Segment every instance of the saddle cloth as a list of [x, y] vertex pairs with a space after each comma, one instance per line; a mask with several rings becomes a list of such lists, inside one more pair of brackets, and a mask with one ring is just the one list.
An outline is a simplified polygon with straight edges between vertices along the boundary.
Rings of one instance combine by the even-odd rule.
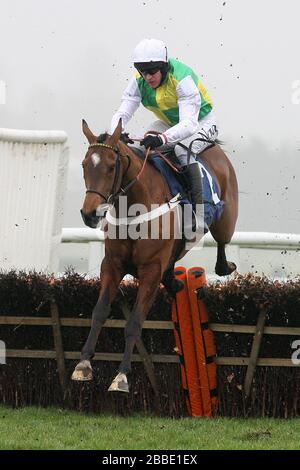
[[[204, 207], [204, 218], [208, 228], [216, 220], [220, 218], [224, 209], [224, 201], [220, 200], [220, 190], [215, 176], [209, 172], [207, 167], [202, 160], [201, 156], [197, 158], [200, 169], [202, 180]], [[176, 176], [176, 174], [159, 156], [154, 154], [148, 159], [158, 171], [160, 171], [168, 183], [172, 197], [179, 193], [185, 196], [186, 192], [182, 185]], [[181, 204], [189, 204], [191, 203], [186, 196], [185, 198], [181, 200]]]

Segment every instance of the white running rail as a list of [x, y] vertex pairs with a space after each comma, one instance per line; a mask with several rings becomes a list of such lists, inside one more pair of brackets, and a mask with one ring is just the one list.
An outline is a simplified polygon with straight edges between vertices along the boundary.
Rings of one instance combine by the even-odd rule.
[[2, 129], [0, 131], [0, 212], [1, 216], [0, 235], [1, 244], [0, 253], [0, 265], [2, 270], [19, 269], [57, 272], [59, 263], [59, 250], [61, 239], [64, 193], [66, 188], [66, 177], [68, 160], [67, 135], [62, 131], [47, 131]]
[[[273, 250], [277, 250], [300, 251], [300, 234], [261, 232], [236, 232], [234, 235], [228, 248], [234, 256], [234, 260], [239, 266], [240, 249]], [[62, 235], [62, 243], [89, 243], [88, 266], [88, 275], [99, 275], [99, 269], [101, 261], [104, 255], [104, 232], [99, 229], [83, 228], [63, 228]], [[216, 243], [209, 232], [204, 238], [204, 248], [216, 246]], [[199, 252], [202, 248], [202, 243], [191, 250], [195, 255], [195, 260], [200, 258]]]
[[[279, 233], [265, 232], [235, 232], [229, 245], [237, 245], [245, 248], [268, 249], [300, 249], [300, 234]], [[104, 232], [99, 229], [83, 228], [63, 228], [62, 235], [62, 243], [86, 243], [99, 241], [104, 242]], [[204, 238], [204, 246], [216, 246], [216, 242], [209, 232]]]

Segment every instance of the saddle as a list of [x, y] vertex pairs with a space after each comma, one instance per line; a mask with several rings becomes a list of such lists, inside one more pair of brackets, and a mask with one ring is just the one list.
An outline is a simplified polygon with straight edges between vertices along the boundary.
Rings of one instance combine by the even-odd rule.
[[[167, 182], [172, 196], [173, 197], [180, 193], [181, 195], [181, 205], [187, 204], [191, 204], [191, 199], [189, 195], [189, 183], [183, 175], [181, 171], [181, 165], [172, 148], [166, 152], [162, 152], [165, 156], [179, 172], [175, 172], [158, 154], [153, 154], [150, 156], [148, 161], [160, 172]], [[208, 228], [217, 219], [221, 218], [224, 208], [224, 202], [220, 198], [220, 189], [215, 175], [209, 170], [199, 154], [197, 160], [200, 166], [200, 170], [202, 179], [204, 210], [204, 220]], [[133, 146], [129, 146], [139, 158], [143, 161], [145, 157], [144, 153], [140, 148]]]
[[[160, 152], [179, 172], [176, 172], [163, 160], [159, 154], [154, 154], [150, 155], [148, 159], [149, 163], [155, 167], [164, 177], [166, 179], [171, 191], [172, 195], [177, 188], [178, 190], [177, 195], [179, 191], [182, 196], [189, 198], [189, 185], [181, 170], [182, 168], [180, 162], [172, 148], [167, 150], [163, 150]], [[144, 161], [145, 155], [143, 150], [135, 146], [130, 146], [131, 150], [138, 156], [140, 160]], [[174, 188], [174, 177], [178, 182], [178, 187]]]

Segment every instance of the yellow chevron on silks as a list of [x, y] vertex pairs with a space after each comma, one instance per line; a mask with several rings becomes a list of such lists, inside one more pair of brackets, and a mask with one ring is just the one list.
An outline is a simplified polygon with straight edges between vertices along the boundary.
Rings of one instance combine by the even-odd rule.
[[176, 125], [179, 121], [179, 115], [178, 98], [176, 89], [179, 82], [188, 76], [191, 76], [199, 91], [201, 98], [201, 107], [198, 118], [200, 120], [210, 112], [213, 106], [212, 100], [203, 84], [198, 78], [191, 68], [180, 62], [175, 59], [169, 59], [169, 70], [162, 84], [156, 89], [151, 88], [139, 73], [136, 74], [136, 78], [140, 91], [142, 104], [164, 122], [171, 126]]
[[176, 88], [179, 82], [174, 76], [170, 75], [169, 79], [164, 81], [164, 83], [156, 89], [156, 101], [159, 108], [162, 111], [178, 107], [177, 98]]
[[199, 81], [198, 86], [198, 88], [202, 97], [206, 103], [208, 103], [211, 107], [211, 108], [213, 107], [213, 103], [211, 98], [208, 93], [202, 82]]

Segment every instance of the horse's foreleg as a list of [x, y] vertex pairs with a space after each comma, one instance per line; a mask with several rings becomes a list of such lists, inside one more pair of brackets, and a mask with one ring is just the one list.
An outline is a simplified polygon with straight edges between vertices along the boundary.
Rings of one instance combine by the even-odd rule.
[[111, 272], [102, 271], [101, 276], [101, 289], [98, 301], [93, 310], [92, 317], [92, 323], [88, 338], [81, 352], [81, 360], [77, 365], [72, 375], [72, 380], [83, 381], [92, 380], [92, 369], [90, 361], [94, 357], [96, 345], [101, 329], [109, 315], [112, 302], [117, 292], [120, 281], [122, 277], [120, 273], [116, 272], [112, 274]]
[[129, 319], [125, 328], [125, 349], [123, 359], [119, 367], [119, 371], [108, 390], [111, 391], [117, 391], [128, 392], [127, 374], [131, 371], [131, 361], [133, 350], [137, 340], [141, 337], [142, 326], [155, 299], [159, 286], [161, 278], [161, 268], [155, 265], [156, 266], [148, 266], [138, 271], [140, 281], [137, 298], [130, 319]]

